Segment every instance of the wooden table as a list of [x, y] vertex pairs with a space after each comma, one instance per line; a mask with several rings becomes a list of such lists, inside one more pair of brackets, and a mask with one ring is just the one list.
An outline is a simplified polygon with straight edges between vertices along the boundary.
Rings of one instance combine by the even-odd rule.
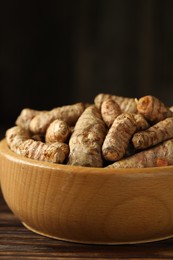
[[0, 194], [0, 260], [6, 259], [10, 260], [31, 259], [35, 260], [40, 259], [56, 259], [60, 260], [64, 259], [68, 259], [72, 260], [77, 259], [117, 259], [126, 259], [130, 260], [141, 259], [173, 259], [173, 239], [166, 240], [158, 242], [149, 243], [145, 244], [129, 245], [104, 246], [98, 245], [86, 245], [74, 243], [70, 243], [56, 240], [41, 236], [30, 231], [26, 229], [12, 213], [9, 209], [5, 203], [3, 199], [2, 194]]

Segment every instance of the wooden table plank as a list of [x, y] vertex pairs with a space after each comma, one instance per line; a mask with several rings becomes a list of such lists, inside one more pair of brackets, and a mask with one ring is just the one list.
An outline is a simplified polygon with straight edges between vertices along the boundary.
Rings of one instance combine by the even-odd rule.
[[129, 260], [138, 259], [173, 259], [173, 239], [164, 240], [164, 241], [133, 245], [108, 245], [110, 246], [102, 245], [87, 245], [74, 243], [70, 243], [57, 240], [45, 237], [34, 233], [26, 229], [12, 213], [7, 206], [4, 201], [0, 194], [0, 259], [20, 259], [63, 259], [109, 259], [131, 259]]

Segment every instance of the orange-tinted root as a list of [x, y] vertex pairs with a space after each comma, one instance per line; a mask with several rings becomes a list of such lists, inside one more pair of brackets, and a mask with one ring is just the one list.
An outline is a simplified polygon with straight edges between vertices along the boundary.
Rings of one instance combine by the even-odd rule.
[[130, 140], [132, 136], [136, 130], [136, 121], [132, 113], [124, 113], [120, 115], [114, 120], [114, 121], [105, 138], [102, 148], [103, 157], [107, 160], [110, 161], [116, 161], [122, 158], [125, 154], [127, 150], [129, 143]]
[[67, 144], [58, 142], [51, 144], [46, 144], [42, 142], [38, 141], [35, 141], [31, 139], [29, 139], [25, 141], [19, 146], [20, 154], [28, 158], [34, 159], [36, 160], [45, 161], [49, 162], [58, 163], [62, 164], [68, 155], [69, 151], [69, 147]]
[[39, 134], [45, 134], [48, 127], [53, 121], [57, 119], [65, 121], [69, 126], [71, 126], [75, 124], [81, 114], [82, 114], [86, 107], [86, 104], [82, 103], [76, 103], [76, 104], [59, 107], [58, 107], [46, 112], [43, 112], [37, 115], [32, 119], [30, 123], [29, 128], [32, 133]]
[[137, 149], [145, 149], [149, 147], [153, 146], [166, 140], [173, 138], [173, 117], [171, 117], [163, 120], [152, 126], [146, 130], [137, 132], [133, 135], [132, 142], [136, 150]]
[[138, 168], [153, 167], [169, 165], [173, 165], [173, 155], [172, 157], [173, 151], [173, 139], [170, 139], [154, 147], [147, 150], [142, 151], [126, 158], [109, 165], [107, 168]]
[[173, 116], [173, 112], [166, 106], [165, 107], [164, 103], [157, 98], [153, 96], [149, 95], [142, 97], [138, 100], [136, 100], [138, 112], [142, 114], [148, 121], [155, 123], [160, 121], [168, 117], [169, 117]]

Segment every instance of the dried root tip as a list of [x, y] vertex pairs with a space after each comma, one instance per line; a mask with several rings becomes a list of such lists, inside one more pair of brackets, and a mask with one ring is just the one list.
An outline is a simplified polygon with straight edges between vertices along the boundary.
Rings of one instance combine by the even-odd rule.
[[79, 117], [83, 112], [88, 104], [87, 105], [84, 103], [76, 103], [76, 104], [59, 107], [55, 108], [50, 111], [39, 114], [34, 117], [31, 121], [29, 126], [30, 130], [32, 133], [41, 134], [45, 134], [48, 127], [53, 121], [57, 119], [65, 121], [70, 126], [74, 125]]
[[19, 116], [17, 118], [15, 124], [27, 130], [29, 130], [29, 126], [30, 122], [34, 117], [40, 113], [40, 111], [31, 109], [29, 108], [24, 108], [21, 112]]
[[54, 120], [49, 126], [46, 132], [45, 136], [45, 140], [47, 143], [60, 142], [66, 142], [69, 137], [71, 133], [71, 130], [67, 123], [64, 121], [57, 119], [58, 120]]
[[135, 98], [131, 98], [119, 96], [107, 94], [101, 93], [95, 97], [94, 102], [96, 106], [96, 107], [100, 109], [102, 104], [106, 99], [110, 98], [115, 101], [119, 105], [122, 112], [136, 113], [137, 109]]
[[103, 160], [101, 152], [101, 147], [106, 134], [106, 126], [104, 122], [98, 109], [93, 105], [92, 105], [85, 109], [85, 110], [79, 118], [75, 126], [74, 130], [72, 134], [69, 142], [70, 150], [69, 158], [67, 163], [70, 165], [76, 165], [90, 167], [102, 167], [103, 165]]
[[19, 148], [20, 144], [29, 138], [30, 138], [28, 131], [27, 131], [19, 126], [15, 126], [11, 128], [6, 131], [6, 140], [8, 145], [11, 150], [19, 154], [20, 152], [19, 153]]
[[106, 160], [111, 161], [116, 161], [122, 158], [125, 154], [127, 150], [129, 143], [130, 140], [132, 136], [136, 130], [136, 121], [132, 113], [123, 113], [116, 118], [113, 123], [107, 134], [103, 143], [102, 150], [103, 156]]
[[156, 123], [168, 117], [172, 117], [173, 116], [173, 112], [167, 107], [164, 105], [165, 104], [155, 97], [149, 95], [147, 96], [142, 97], [138, 100], [136, 100], [138, 112], [142, 114], [148, 121]]
[[165, 118], [167, 119], [163, 120], [152, 126], [146, 130], [138, 132], [133, 135], [132, 142], [136, 150], [137, 149], [144, 149], [155, 145], [169, 139], [173, 138], [173, 117], [169, 117], [171, 118]]
[[112, 124], [115, 118], [122, 113], [120, 106], [115, 101], [110, 98], [109, 98], [105, 100], [104, 100], [101, 105], [101, 114], [104, 121], [109, 128]]
[[154, 147], [144, 151], [142, 151], [138, 153], [124, 159], [118, 161], [106, 167], [109, 168], [138, 168], [153, 167], [162, 166], [173, 165], [173, 155], [172, 157], [173, 149], [173, 139], [170, 139]]
[[29, 139], [25, 141], [19, 146], [20, 154], [28, 158], [44, 161], [62, 164], [65, 160], [68, 155], [69, 151], [69, 147], [67, 144], [61, 143], [46, 144], [42, 142], [38, 141], [35, 141], [31, 139]]

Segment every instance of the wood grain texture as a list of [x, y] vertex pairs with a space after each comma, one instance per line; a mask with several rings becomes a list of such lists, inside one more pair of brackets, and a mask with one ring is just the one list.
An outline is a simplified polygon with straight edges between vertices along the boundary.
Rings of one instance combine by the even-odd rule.
[[30, 231], [26, 229], [12, 213], [5, 203], [0, 193], [0, 258], [1, 260], [5, 259], [10, 260], [19, 259], [31, 259], [35, 260], [40, 259], [86, 259], [127, 259], [131, 260], [136, 259], [163, 259], [173, 259], [173, 239], [166, 240], [158, 242], [148, 243], [147, 244], [106, 246], [92, 245], [86, 245], [74, 243], [70, 243], [41, 236]]
[[0, 175], [3, 195], [10, 208], [20, 220], [31, 229], [41, 234], [48, 236], [55, 237], [62, 240], [94, 244], [113, 244], [152, 241], [172, 236], [173, 230], [173, 209], [172, 205], [173, 197], [173, 168], [169, 167], [154, 169], [129, 170], [101, 169], [81, 167], [69, 167], [35, 161], [23, 158], [10, 151], [4, 141], [0, 145], [0, 154], [1, 168]]
[[[164, 198], [170, 197], [169, 190], [172, 188], [167, 189], [168, 181], [161, 175], [158, 180], [152, 176], [143, 180], [143, 178], [129, 178], [128, 174], [124, 176], [112, 174], [111, 175], [105, 174], [98, 176], [97, 171], [90, 174], [90, 169], [84, 170], [79, 175], [74, 167], [67, 167], [67, 172], [60, 167], [60, 170], [51, 164], [46, 165], [39, 162], [35, 162], [27, 160], [23, 160], [7, 149], [1, 159], [4, 170], [1, 174], [1, 179], [2, 189], [6, 200], [11, 209], [25, 225], [36, 232], [49, 236], [68, 241], [75, 241], [85, 243], [102, 243], [106, 244], [145, 241], [158, 239], [172, 235], [172, 224], [170, 216], [172, 215], [172, 208]], [[170, 185], [173, 180], [169, 178]], [[159, 191], [164, 189], [163, 194]]]

